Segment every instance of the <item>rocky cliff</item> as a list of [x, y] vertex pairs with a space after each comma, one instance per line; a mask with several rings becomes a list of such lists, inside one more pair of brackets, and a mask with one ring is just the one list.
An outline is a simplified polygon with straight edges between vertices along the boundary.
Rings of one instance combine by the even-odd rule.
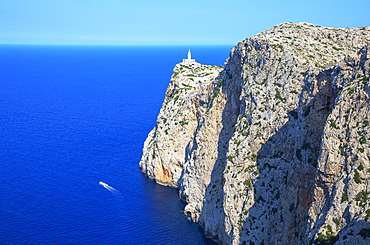
[[145, 142], [140, 166], [143, 172], [161, 184], [177, 187], [181, 197], [186, 203], [184, 214], [204, 228], [206, 235], [223, 244], [370, 244], [370, 81], [370, 44], [370, 28], [325, 28], [306, 23], [283, 23], [245, 40], [232, 49], [224, 68], [196, 63], [188, 65], [181, 63], [176, 65], [155, 127], [149, 134]]

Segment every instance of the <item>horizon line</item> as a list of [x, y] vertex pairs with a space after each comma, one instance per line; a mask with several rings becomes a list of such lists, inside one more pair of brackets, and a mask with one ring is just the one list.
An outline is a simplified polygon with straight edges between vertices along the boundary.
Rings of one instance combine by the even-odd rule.
[[31, 46], [29, 45], [38, 46], [235, 46], [238, 44], [45, 44], [39, 43], [41, 44], [29, 43], [30, 44], [24, 43], [0, 43], [0, 45], [22, 45], [27, 46], [25, 45]]

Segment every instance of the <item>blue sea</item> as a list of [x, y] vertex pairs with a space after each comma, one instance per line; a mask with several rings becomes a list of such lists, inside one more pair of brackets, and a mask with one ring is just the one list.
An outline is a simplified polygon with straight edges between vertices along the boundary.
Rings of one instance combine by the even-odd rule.
[[[232, 46], [53, 46], [31, 45], [0, 45], [0, 244], [210, 244], [198, 226], [185, 218], [182, 213], [184, 203], [179, 201], [177, 189], [160, 186], [141, 173], [138, 166], [145, 137], [154, 126], [175, 64], [186, 58], [188, 47], [192, 50], [193, 58], [204, 64], [223, 65]], [[107, 183], [108, 188], [98, 182]]]

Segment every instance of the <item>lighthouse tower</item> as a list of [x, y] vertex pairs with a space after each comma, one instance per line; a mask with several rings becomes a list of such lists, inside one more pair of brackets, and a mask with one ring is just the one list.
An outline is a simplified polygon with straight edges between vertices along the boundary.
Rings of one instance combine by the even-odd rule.
[[183, 59], [183, 62], [182, 63], [186, 64], [186, 65], [195, 63], [195, 59], [192, 59], [191, 57], [191, 53], [190, 49], [188, 50], [187, 59]]
[[191, 52], [189, 48], [187, 58], [189, 60], [191, 60]]

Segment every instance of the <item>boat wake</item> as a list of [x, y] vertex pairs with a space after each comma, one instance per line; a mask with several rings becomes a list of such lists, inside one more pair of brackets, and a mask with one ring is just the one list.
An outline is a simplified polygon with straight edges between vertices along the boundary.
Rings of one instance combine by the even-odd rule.
[[101, 181], [98, 183], [106, 189], [113, 193], [121, 193], [119, 191], [105, 183]]

